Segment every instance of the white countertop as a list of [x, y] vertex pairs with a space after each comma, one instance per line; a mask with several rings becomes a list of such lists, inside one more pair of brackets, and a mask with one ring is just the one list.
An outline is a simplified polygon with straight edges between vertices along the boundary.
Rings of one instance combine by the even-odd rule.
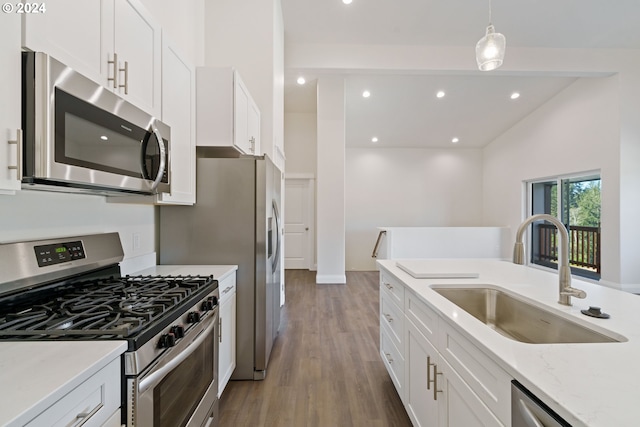
[[[457, 267], [464, 272], [473, 271], [479, 273], [479, 278], [416, 279], [395, 265], [397, 260], [380, 260], [377, 264], [403, 282], [426, 303], [438, 311], [441, 316], [457, 327], [483, 351], [494, 359], [500, 366], [574, 426], [605, 427], [640, 427], [640, 297], [573, 278], [572, 286], [588, 292], [586, 299], [571, 298], [573, 305], [569, 307], [558, 304], [558, 278], [557, 274], [504, 261], [490, 260], [449, 259], [445, 260], [420, 260], [421, 269], [456, 271]], [[470, 285], [487, 284], [501, 287], [542, 304], [564, 316], [595, 329], [603, 329], [624, 336], [628, 341], [619, 343], [559, 344], [529, 344], [511, 340], [494, 331], [431, 289], [430, 285]], [[610, 319], [592, 318], [579, 313], [590, 306], [602, 307], [602, 311], [611, 315]]]
[[69, 341], [8, 342], [4, 341], [0, 343], [0, 426], [22, 426], [79, 385], [85, 380], [122, 354], [127, 348], [126, 341], [93, 341], [89, 342]]

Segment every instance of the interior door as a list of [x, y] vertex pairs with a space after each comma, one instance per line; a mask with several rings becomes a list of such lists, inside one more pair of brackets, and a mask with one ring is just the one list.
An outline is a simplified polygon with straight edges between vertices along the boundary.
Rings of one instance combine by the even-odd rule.
[[284, 226], [285, 232], [285, 247], [287, 248], [284, 260], [286, 269], [308, 269], [312, 266], [311, 253], [311, 246], [313, 237], [312, 232], [312, 222], [311, 218], [312, 210], [311, 206], [312, 200], [312, 193], [311, 179], [293, 179], [287, 178], [285, 181], [285, 222]]

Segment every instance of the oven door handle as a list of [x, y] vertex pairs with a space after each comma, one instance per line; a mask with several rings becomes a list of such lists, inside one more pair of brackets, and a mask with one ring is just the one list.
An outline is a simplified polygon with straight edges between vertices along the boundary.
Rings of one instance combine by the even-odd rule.
[[195, 339], [181, 352], [165, 364], [159, 367], [154, 371], [149, 374], [139, 382], [138, 389], [139, 394], [143, 393], [166, 376], [170, 372], [192, 354], [204, 341], [213, 330], [216, 323], [215, 320], [218, 316], [216, 312], [212, 317], [210, 325], [203, 329]]

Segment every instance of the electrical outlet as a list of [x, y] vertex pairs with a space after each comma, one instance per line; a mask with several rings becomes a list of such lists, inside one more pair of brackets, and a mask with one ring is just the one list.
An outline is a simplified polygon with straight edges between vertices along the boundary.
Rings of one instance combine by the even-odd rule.
[[133, 245], [133, 250], [135, 251], [140, 250], [141, 244], [141, 240], [140, 233], [133, 233], [132, 238]]

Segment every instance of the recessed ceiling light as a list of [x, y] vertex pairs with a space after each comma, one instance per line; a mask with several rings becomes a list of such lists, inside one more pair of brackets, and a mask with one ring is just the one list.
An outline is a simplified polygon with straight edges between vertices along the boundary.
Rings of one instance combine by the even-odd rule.
[[297, 83], [300, 85], [304, 85], [306, 82], [305, 78], [301, 76], [297, 78]]
[[343, 3], [347, 5], [352, 3], [352, 0], [342, 0]]
[[455, 137], [453, 138], [452, 138], [451, 142], [453, 143], [457, 143], [459, 142], [459, 138]]
[[363, 91], [362, 96], [365, 98], [369, 98], [371, 94], [368, 90], [364, 90], [366, 91]]
[[109, 138], [105, 135], [101, 135], [103, 136], [100, 136], [100, 139], [104, 141], [107, 141], [108, 139]]
[[371, 141], [375, 143], [376, 142], [378, 142], [378, 138], [376, 137], [372, 137]]
[[516, 92], [513, 92], [510, 96], [510, 97], [512, 100], [516, 99], [520, 97], [520, 93]]
[[436, 95], [438, 99], [439, 98], [443, 98], [445, 96], [445, 92], [443, 91], [438, 91]]

